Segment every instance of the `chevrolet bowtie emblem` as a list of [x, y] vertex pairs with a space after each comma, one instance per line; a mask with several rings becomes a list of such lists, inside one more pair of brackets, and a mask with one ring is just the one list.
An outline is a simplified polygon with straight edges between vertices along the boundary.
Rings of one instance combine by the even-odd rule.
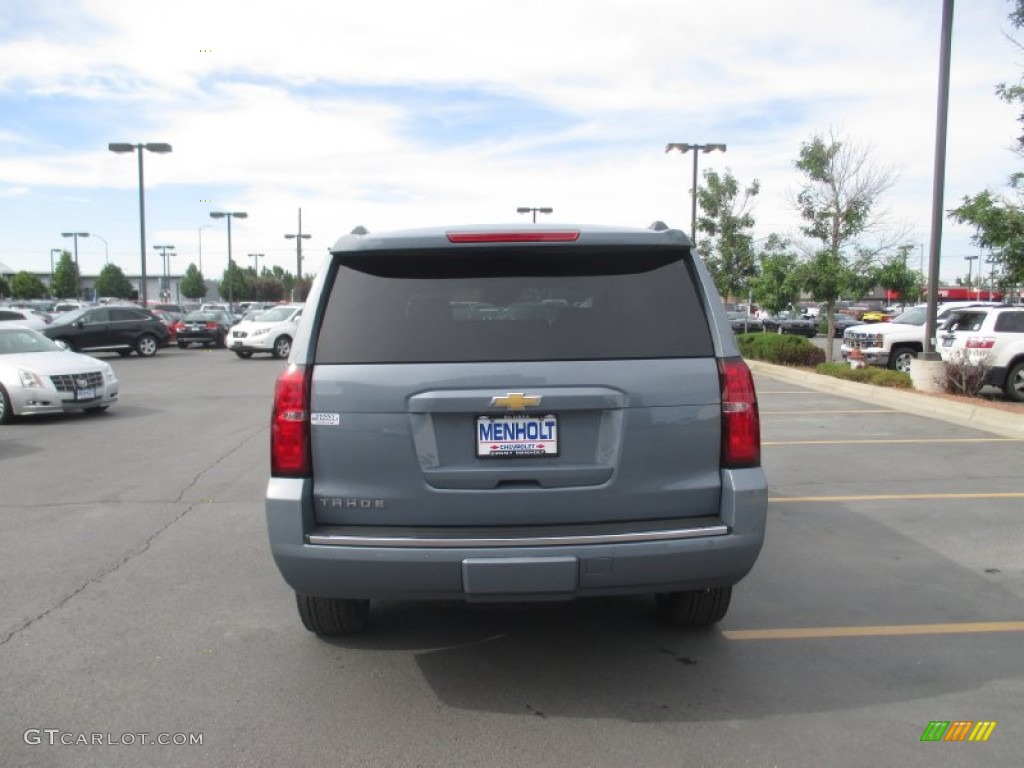
[[511, 392], [504, 396], [493, 396], [490, 402], [490, 407], [503, 407], [515, 411], [519, 411], [523, 410], [528, 406], [539, 406], [542, 400], [542, 396], [525, 395], [524, 393], [515, 392]]

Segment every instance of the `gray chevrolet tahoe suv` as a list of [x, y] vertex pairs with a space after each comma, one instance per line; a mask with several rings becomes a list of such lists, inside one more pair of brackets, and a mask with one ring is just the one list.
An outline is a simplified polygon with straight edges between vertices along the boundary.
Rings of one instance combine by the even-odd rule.
[[294, 592], [305, 628], [324, 636], [361, 630], [373, 599], [545, 600], [650, 593], [670, 623], [694, 626], [718, 622], [728, 609], [732, 587], [751, 570], [763, 543], [767, 502], [766, 480], [760, 465], [759, 415], [753, 383], [712, 282], [685, 234], [657, 223], [648, 229], [515, 226], [437, 229], [371, 234], [361, 228], [338, 240], [312, 286], [286, 369], [276, 381], [266, 508], [272, 557]]

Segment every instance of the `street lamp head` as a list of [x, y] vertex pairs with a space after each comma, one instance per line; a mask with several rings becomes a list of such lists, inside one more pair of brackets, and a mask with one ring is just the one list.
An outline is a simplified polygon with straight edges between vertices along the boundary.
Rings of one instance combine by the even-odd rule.
[[88, 237], [90, 236], [88, 232], [63, 232], [61, 237], [76, 237], [74, 236], [83, 237]]
[[691, 149], [691, 145], [688, 143], [667, 143], [665, 150], [666, 153], [686, 153]]
[[524, 213], [529, 213], [531, 212], [531, 208], [527, 207], [517, 207], [516, 211], [521, 214]]
[[549, 214], [553, 212], [553, 208], [551, 207], [541, 207], [537, 209], [539, 213]]
[[226, 214], [222, 212], [210, 212], [210, 217], [215, 219], [219, 219], [223, 218], [228, 214]]
[[107, 148], [111, 151], [117, 153], [125, 153], [132, 152], [136, 149], [136, 145], [128, 143], [109, 143]]
[[166, 143], [146, 143], [144, 146], [146, 150], [157, 153], [168, 153], [172, 152], [172, 148], [170, 144]]
[[154, 250], [169, 250], [174, 248], [176, 246], [172, 245], [154, 245], [152, 246]]
[[229, 214], [235, 218], [247, 218], [248, 214], [245, 212], [232, 212], [234, 213]]
[[283, 236], [287, 239], [294, 239], [298, 237], [302, 239], [310, 239], [312, 235], [304, 233], [300, 235], [292, 234], [286, 234]]
[[707, 144], [703, 146], [703, 153], [709, 153], [718, 150], [724, 152], [726, 151], [726, 144], [722, 143], [716, 144]]

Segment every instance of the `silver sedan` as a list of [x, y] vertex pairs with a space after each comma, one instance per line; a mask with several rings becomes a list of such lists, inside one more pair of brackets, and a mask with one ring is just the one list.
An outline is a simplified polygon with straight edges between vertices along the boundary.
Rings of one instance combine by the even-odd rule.
[[118, 400], [119, 384], [113, 369], [108, 363], [95, 358], [65, 350], [38, 332], [25, 327], [9, 326], [0, 328], [0, 424], [4, 424], [19, 416], [76, 411], [103, 412]]

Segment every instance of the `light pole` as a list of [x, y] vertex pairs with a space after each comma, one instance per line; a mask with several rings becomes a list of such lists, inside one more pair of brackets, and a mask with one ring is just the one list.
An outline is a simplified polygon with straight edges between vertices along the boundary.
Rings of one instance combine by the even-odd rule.
[[[991, 256], [986, 257], [986, 263], [990, 265], [990, 270], [988, 294], [987, 299], [992, 302], [993, 299], [993, 293], [995, 285], [994, 280], [994, 273], [996, 264], [998, 260], [995, 256], [989, 255]], [[979, 274], [981, 270], [979, 265]]]
[[258, 278], [259, 276], [259, 259], [264, 258], [264, 254], [260, 253], [252, 253], [247, 255], [251, 258], [255, 260], [255, 273]]
[[964, 260], [968, 262], [969, 268], [967, 283], [967, 298], [969, 301], [971, 297], [972, 279], [972, 273], [973, 261], [978, 259], [977, 254], [972, 256], [965, 256]]
[[171, 245], [154, 245], [152, 249], [161, 251], [160, 254], [163, 260], [163, 268], [161, 284], [161, 299], [167, 302], [169, 295], [169, 258], [175, 256], [175, 253], [167, 253], [176, 246]]
[[169, 153], [173, 150], [169, 143], [108, 143], [108, 150], [117, 153], [127, 153], [136, 151], [138, 155], [140, 231], [141, 287], [140, 293], [142, 302], [142, 306], [146, 306], [148, 300], [147, 293], [146, 257], [145, 242], [145, 214], [144, 193], [143, 150], [159, 153]]
[[92, 237], [99, 239], [104, 243], [105, 257], [104, 261], [105, 265], [109, 263], [109, 256], [108, 243], [105, 238], [95, 233], [92, 233]]
[[301, 207], [298, 210], [298, 232], [295, 234], [285, 234], [285, 239], [295, 239], [297, 247], [297, 267], [296, 282], [292, 292], [292, 300], [295, 301], [297, 296], [297, 289], [302, 277], [302, 239], [311, 239], [311, 234], [302, 234], [302, 226]]
[[696, 244], [695, 238], [697, 211], [697, 199], [696, 195], [698, 174], [698, 150], [708, 153], [717, 150], [726, 152], [726, 144], [722, 143], [704, 144], [676, 143], [667, 143], [665, 150], [666, 154], [677, 152], [683, 154], [693, 150], [693, 166], [691, 224], [691, 240]]
[[54, 258], [54, 252], [59, 254], [63, 253], [63, 249], [57, 248], [51, 248], [50, 251], [51, 273], [50, 274], [50, 293], [52, 298], [53, 289], [53, 285], [55, 273]]
[[198, 259], [199, 263], [199, 271], [201, 274], [203, 270], [202, 265], [202, 230], [208, 228], [212, 228], [212, 225], [202, 225], [197, 228], [198, 233], [199, 247]]
[[61, 236], [66, 238], [70, 237], [74, 239], [74, 257], [76, 269], [79, 265], [78, 258], [78, 237], [88, 238], [91, 234], [87, 232], [64, 232]]
[[233, 284], [234, 280], [232, 254], [231, 227], [231, 220], [234, 218], [242, 219], [247, 218], [247, 212], [221, 212], [210, 212], [210, 217], [215, 219], [226, 218], [227, 222], [228, 252], [228, 273], [229, 307], [233, 310]]
[[536, 224], [536, 217], [537, 213], [550, 214], [553, 212], [553, 208], [549, 207], [517, 207], [516, 211], [521, 214], [526, 213], [532, 213], [532, 222]]

